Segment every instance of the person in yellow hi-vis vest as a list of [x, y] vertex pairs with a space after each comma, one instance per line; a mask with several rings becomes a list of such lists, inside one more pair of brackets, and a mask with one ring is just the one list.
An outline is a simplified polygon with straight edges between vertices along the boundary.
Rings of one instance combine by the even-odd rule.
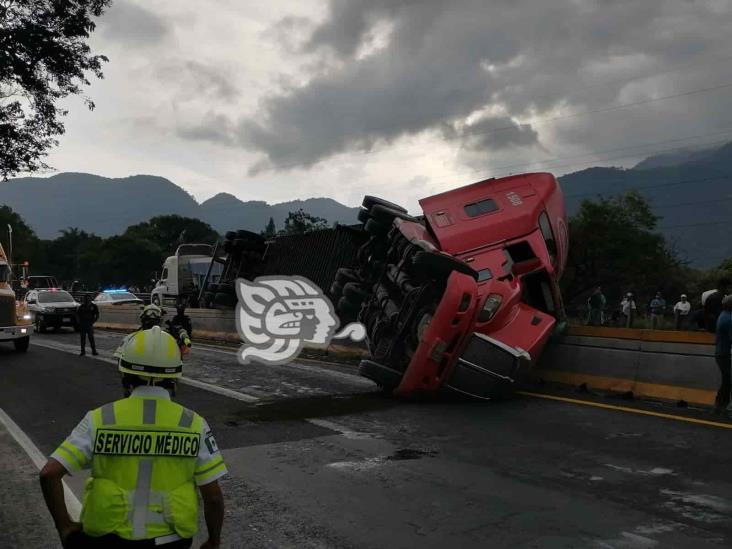
[[[227, 471], [222, 457], [206, 421], [199, 415], [170, 400], [170, 393], [174, 393], [176, 379], [182, 376], [182, 363], [179, 348], [173, 337], [155, 326], [127, 337], [116, 354], [126, 398], [102, 406], [87, 413], [71, 434], [50, 457], [40, 474], [41, 485], [46, 503], [53, 518], [64, 548], [115, 548], [140, 547], [190, 548], [198, 526], [198, 504], [196, 485], [202, 497], [209, 540], [201, 548], [219, 548], [224, 512], [223, 496], [218, 481]], [[62, 476], [91, 467], [91, 474], [85, 487], [80, 523], [74, 522], [69, 516], [64, 499]]]

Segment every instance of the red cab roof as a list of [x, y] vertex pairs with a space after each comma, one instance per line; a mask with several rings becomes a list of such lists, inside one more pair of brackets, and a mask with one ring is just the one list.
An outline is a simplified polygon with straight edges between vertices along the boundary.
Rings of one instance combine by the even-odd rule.
[[533, 173], [486, 180], [419, 200], [427, 220], [443, 251], [456, 255], [472, 250], [520, 237], [534, 231], [538, 226], [538, 217], [543, 210], [551, 208], [553, 204], [562, 204], [562, 211], [557, 214], [564, 215], [561, 191], [554, 176], [548, 173]]

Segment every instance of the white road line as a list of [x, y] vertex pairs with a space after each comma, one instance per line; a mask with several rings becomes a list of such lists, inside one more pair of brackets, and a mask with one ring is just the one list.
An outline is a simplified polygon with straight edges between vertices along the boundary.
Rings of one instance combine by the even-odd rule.
[[[337, 378], [364, 386], [373, 386], [373, 382], [360, 376], [317, 366], [301, 362], [302, 359], [296, 359], [296, 361], [287, 364], [277, 365], [267, 365], [268, 367], [282, 369], [292, 368]], [[237, 349], [231, 351], [205, 344], [199, 344], [195, 346], [197, 348], [212, 352], [236, 357], [238, 353]]]
[[178, 380], [184, 384], [188, 385], [234, 399], [250, 403], [259, 402], [260, 398], [247, 394], [197, 380], [184, 377]]
[[331, 421], [317, 418], [306, 418], [305, 421], [314, 425], [334, 431], [350, 439], [358, 439], [373, 438], [369, 434], [351, 430], [347, 427]]
[[[177, 380], [181, 383], [237, 400], [250, 403], [259, 402], [260, 398], [248, 394], [189, 378], [184, 377]], [[32, 341], [35, 345], [72, 354], [77, 354], [76, 347], [58, 343]], [[113, 365], [117, 365], [117, 360], [105, 357], [100, 355], [93, 358]]]
[[[40, 470], [46, 463], [46, 458], [25, 433], [1, 407], [0, 409], [0, 422], [26, 453], [30, 458], [36, 467]], [[73, 521], [78, 521], [81, 511], [81, 504], [76, 496], [67, 485], [65, 481], [62, 481], [68, 511]]]

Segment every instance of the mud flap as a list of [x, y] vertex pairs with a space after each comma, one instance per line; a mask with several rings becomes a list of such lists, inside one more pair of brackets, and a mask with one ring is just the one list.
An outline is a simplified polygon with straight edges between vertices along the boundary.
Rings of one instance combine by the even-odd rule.
[[515, 390], [525, 378], [530, 368], [531, 358], [526, 351], [509, 346], [497, 340], [483, 334], [473, 333], [464, 350], [454, 367], [449, 378], [443, 386], [448, 389], [477, 398], [486, 399], [492, 399], [506, 396]]

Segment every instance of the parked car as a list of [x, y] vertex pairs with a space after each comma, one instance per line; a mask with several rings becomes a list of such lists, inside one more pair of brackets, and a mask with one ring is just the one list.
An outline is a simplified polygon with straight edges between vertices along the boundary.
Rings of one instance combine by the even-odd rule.
[[129, 304], [134, 304], [143, 305], [144, 301], [136, 296], [132, 293], [126, 290], [106, 290], [96, 295], [93, 301], [97, 306], [109, 306]]
[[546, 172], [486, 180], [420, 200], [423, 215], [413, 218], [400, 206], [376, 197], [365, 196], [358, 218], [370, 239], [359, 249], [357, 266], [339, 269], [330, 290], [342, 323], [357, 320], [365, 325], [371, 359], [361, 362], [359, 373], [398, 395], [430, 395], [446, 390], [486, 399], [502, 396], [516, 389], [536, 362], [555, 326], [565, 318], [558, 282], [565, 265], [568, 249], [568, 236], [563, 197], [555, 178]]
[[57, 329], [63, 327], [71, 327], [78, 331], [78, 326], [76, 320], [76, 311], [80, 305], [67, 291], [56, 289], [38, 289], [29, 291], [25, 296], [25, 301], [32, 318], [36, 331], [43, 333], [50, 327]]

